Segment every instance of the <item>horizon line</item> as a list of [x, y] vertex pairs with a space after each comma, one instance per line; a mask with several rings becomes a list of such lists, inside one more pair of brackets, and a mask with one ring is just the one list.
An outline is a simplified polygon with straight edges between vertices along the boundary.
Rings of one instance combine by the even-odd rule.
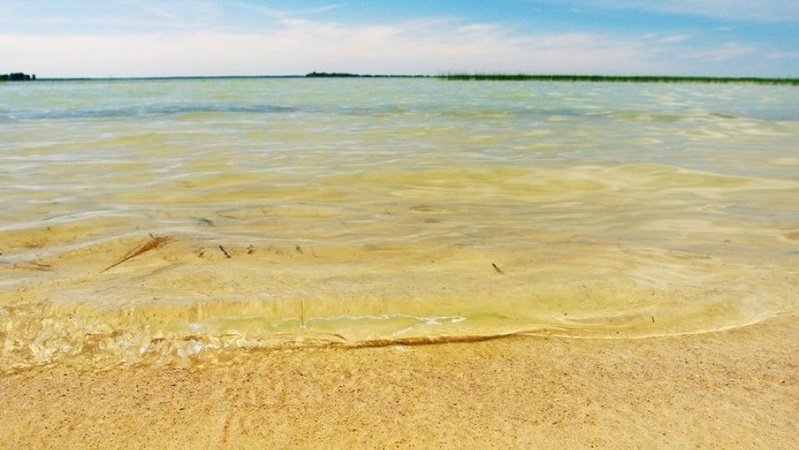
[[453, 72], [434, 74], [364, 74], [341, 72], [320, 72], [314, 71], [306, 74], [263, 75], [186, 75], [164, 76], [116, 76], [94, 77], [38, 77], [34, 80], [23, 82], [60, 81], [93, 81], [158, 80], [245, 79], [288, 79], [311, 78], [427, 78], [462, 81], [586, 81], [628, 81], [651, 82], [746, 82], [799, 85], [799, 78], [795, 77], [722, 76], [687, 75], [610, 75], [588, 74], [529, 74], [523, 73]]

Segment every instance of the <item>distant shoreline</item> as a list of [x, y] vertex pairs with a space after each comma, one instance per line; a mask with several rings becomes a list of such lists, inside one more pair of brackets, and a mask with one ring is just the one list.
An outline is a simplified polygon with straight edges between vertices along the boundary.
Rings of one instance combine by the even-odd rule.
[[436, 76], [445, 80], [464, 81], [543, 81], [566, 82], [621, 82], [644, 83], [741, 83], [764, 84], [799, 85], [799, 78], [770, 78], [748, 77], [716, 77], [694, 76], [650, 76], [598, 75], [540, 75], [518, 74], [465, 74], [456, 73]]
[[280, 79], [327, 78], [365, 79], [384, 78], [416, 78], [435, 79], [449, 81], [531, 81], [554, 82], [592, 82], [615, 83], [694, 83], [713, 84], [730, 83], [745, 84], [786, 85], [795, 86], [799, 85], [799, 78], [725, 77], [693, 76], [623, 75], [580, 75], [558, 74], [517, 74], [487, 73], [451, 73], [435, 75], [422, 75], [360, 74], [332, 72], [312, 72], [305, 75], [280, 75], [208, 76], [174, 76], [152, 77], [113, 77], [35, 78], [29, 81], [52, 82], [89, 81], [119, 81], [142, 80], [158, 81], [183, 80], [246, 79]]

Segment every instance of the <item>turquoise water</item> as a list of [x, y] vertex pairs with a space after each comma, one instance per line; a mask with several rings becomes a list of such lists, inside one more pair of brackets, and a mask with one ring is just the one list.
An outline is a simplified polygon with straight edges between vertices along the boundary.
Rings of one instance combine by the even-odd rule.
[[799, 277], [799, 91], [795, 87], [750, 85], [508, 82], [456, 82], [431, 79], [196, 79], [0, 83], [0, 334], [4, 342], [0, 366], [7, 368], [63, 361], [94, 365], [179, 361], [246, 347], [403, 344], [430, 340], [456, 340], [523, 332], [585, 337], [631, 337], [708, 331], [744, 325], [798, 308]]

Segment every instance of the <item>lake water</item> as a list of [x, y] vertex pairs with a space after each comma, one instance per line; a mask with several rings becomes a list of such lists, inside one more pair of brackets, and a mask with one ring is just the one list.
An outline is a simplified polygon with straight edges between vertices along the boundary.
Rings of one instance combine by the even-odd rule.
[[237, 348], [276, 348], [325, 345], [399, 345], [440, 340], [470, 340], [518, 332], [613, 339], [697, 332], [740, 326], [799, 308], [799, 88], [742, 84], [664, 84], [449, 81], [434, 79], [294, 79], [83, 80], [79, 82], [0, 83], [0, 368], [10, 369], [58, 361], [93, 366], [223, 359]]

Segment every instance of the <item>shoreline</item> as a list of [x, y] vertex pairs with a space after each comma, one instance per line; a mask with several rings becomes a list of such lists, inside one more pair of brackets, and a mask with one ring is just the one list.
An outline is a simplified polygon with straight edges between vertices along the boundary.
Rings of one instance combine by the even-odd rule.
[[56, 365], [0, 375], [0, 420], [4, 425], [0, 448], [25, 442], [29, 448], [100, 448], [313, 447], [493, 448], [567, 447], [572, 448], [688, 448], [790, 448], [798, 442], [799, 426], [794, 418], [799, 407], [799, 357], [794, 348], [799, 339], [799, 315], [786, 315], [731, 330], [698, 334], [632, 339], [578, 339], [557, 337], [519, 336], [479, 342], [339, 349], [304, 348], [273, 351], [236, 351], [229, 361], [184, 367], [142, 366], [95, 371]]
[[[799, 78], [791, 77], [768, 77], [748, 76], [732, 77], [689, 75], [588, 75], [566, 74], [482, 73], [409, 74], [372, 74], [312, 72], [307, 74], [265, 75], [224, 75], [202, 76], [181, 75], [173, 76], [100, 77], [53, 77], [35, 78], [25, 81], [55, 82], [120, 81], [175, 81], [198, 80], [242, 80], [329, 79], [424, 79], [450, 81], [518, 81], [584, 83], [669, 83], [722, 84], [742, 84], [799, 86]], [[0, 80], [12, 82], [23, 80]]]

